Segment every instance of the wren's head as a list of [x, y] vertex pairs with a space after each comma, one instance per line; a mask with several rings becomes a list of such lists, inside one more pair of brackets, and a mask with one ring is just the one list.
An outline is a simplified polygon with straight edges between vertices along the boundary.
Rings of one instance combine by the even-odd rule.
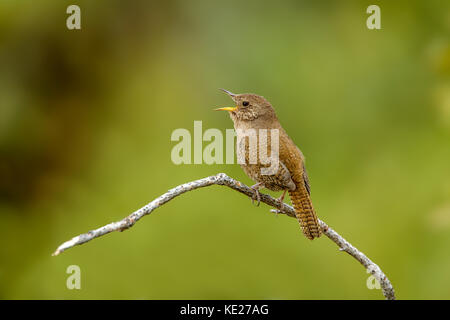
[[231, 117], [233, 121], [241, 121], [245, 122], [257, 120], [263, 121], [266, 120], [273, 120], [276, 116], [273, 108], [271, 105], [264, 97], [253, 94], [234, 94], [226, 90], [220, 89], [229, 95], [233, 100], [235, 104], [235, 107], [228, 107], [216, 109], [217, 110], [229, 111]]

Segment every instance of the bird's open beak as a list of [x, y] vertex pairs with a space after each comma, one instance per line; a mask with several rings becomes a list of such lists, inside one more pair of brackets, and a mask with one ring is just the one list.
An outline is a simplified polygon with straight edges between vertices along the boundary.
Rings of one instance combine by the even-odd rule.
[[[236, 110], [237, 110], [237, 106], [235, 107], [226, 107], [215, 109], [215, 111], [227, 111], [232, 112]], [[234, 98], [236, 95], [229, 91], [221, 88], [220, 90], [224, 91], [227, 94], [234, 100]]]
[[236, 107], [224, 107], [222, 108], [218, 108], [214, 110], [217, 111], [229, 111], [231, 112], [236, 110], [238, 108]]
[[231, 97], [234, 98], [236, 95], [229, 91], [221, 88], [218, 90], [220, 90], [226, 93]]

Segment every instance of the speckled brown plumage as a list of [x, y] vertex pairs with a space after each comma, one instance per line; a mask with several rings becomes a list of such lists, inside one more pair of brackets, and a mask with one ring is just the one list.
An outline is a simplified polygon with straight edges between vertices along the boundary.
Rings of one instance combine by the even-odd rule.
[[[253, 94], [234, 94], [224, 90], [235, 102], [236, 107], [220, 109], [229, 111], [237, 133], [238, 143], [237, 148], [241, 150], [244, 162], [240, 165], [245, 173], [260, 186], [275, 191], [288, 191], [300, 225], [305, 236], [311, 240], [321, 235], [321, 230], [310, 197], [310, 186], [304, 164], [304, 156], [287, 134], [280, 124], [273, 108], [267, 100], [260, 96]], [[260, 162], [260, 146], [267, 146], [267, 155], [271, 155], [271, 129], [277, 129], [279, 136], [279, 167], [273, 174], [266, 175], [261, 173], [261, 169], [271, 166]], [[253, 128], [258, 140], [257, 148], [249, 148], [250, 138], [243, 133]], [[268, 129], [266, 134], [262, 135], [260, 129]], [[251, 163], [249, 159], [257, 159], [257, 163]]]

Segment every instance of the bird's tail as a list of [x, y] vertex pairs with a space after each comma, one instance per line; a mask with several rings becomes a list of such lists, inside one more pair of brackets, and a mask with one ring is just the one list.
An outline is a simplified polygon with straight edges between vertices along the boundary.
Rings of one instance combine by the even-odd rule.
[[297, 188], [293, 191], [289, 191], [290, 198], [292, 203], [295, 210], [296, 217], [298, 220], [302, 229], [303, 233], [308, 239], [312, 240], [321, 236], [321, 231], [318, 220], [311, 201], [310, 196], [308, 192], [304, 183], [297, 183]]

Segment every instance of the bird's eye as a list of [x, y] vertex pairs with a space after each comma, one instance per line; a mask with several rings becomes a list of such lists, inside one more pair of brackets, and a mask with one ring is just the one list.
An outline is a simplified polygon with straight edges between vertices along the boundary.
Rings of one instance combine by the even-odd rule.
[[249, 102], [247, 101], [243, 101], [242, 105], [244, 106], [248, 106], [249, 104]]

